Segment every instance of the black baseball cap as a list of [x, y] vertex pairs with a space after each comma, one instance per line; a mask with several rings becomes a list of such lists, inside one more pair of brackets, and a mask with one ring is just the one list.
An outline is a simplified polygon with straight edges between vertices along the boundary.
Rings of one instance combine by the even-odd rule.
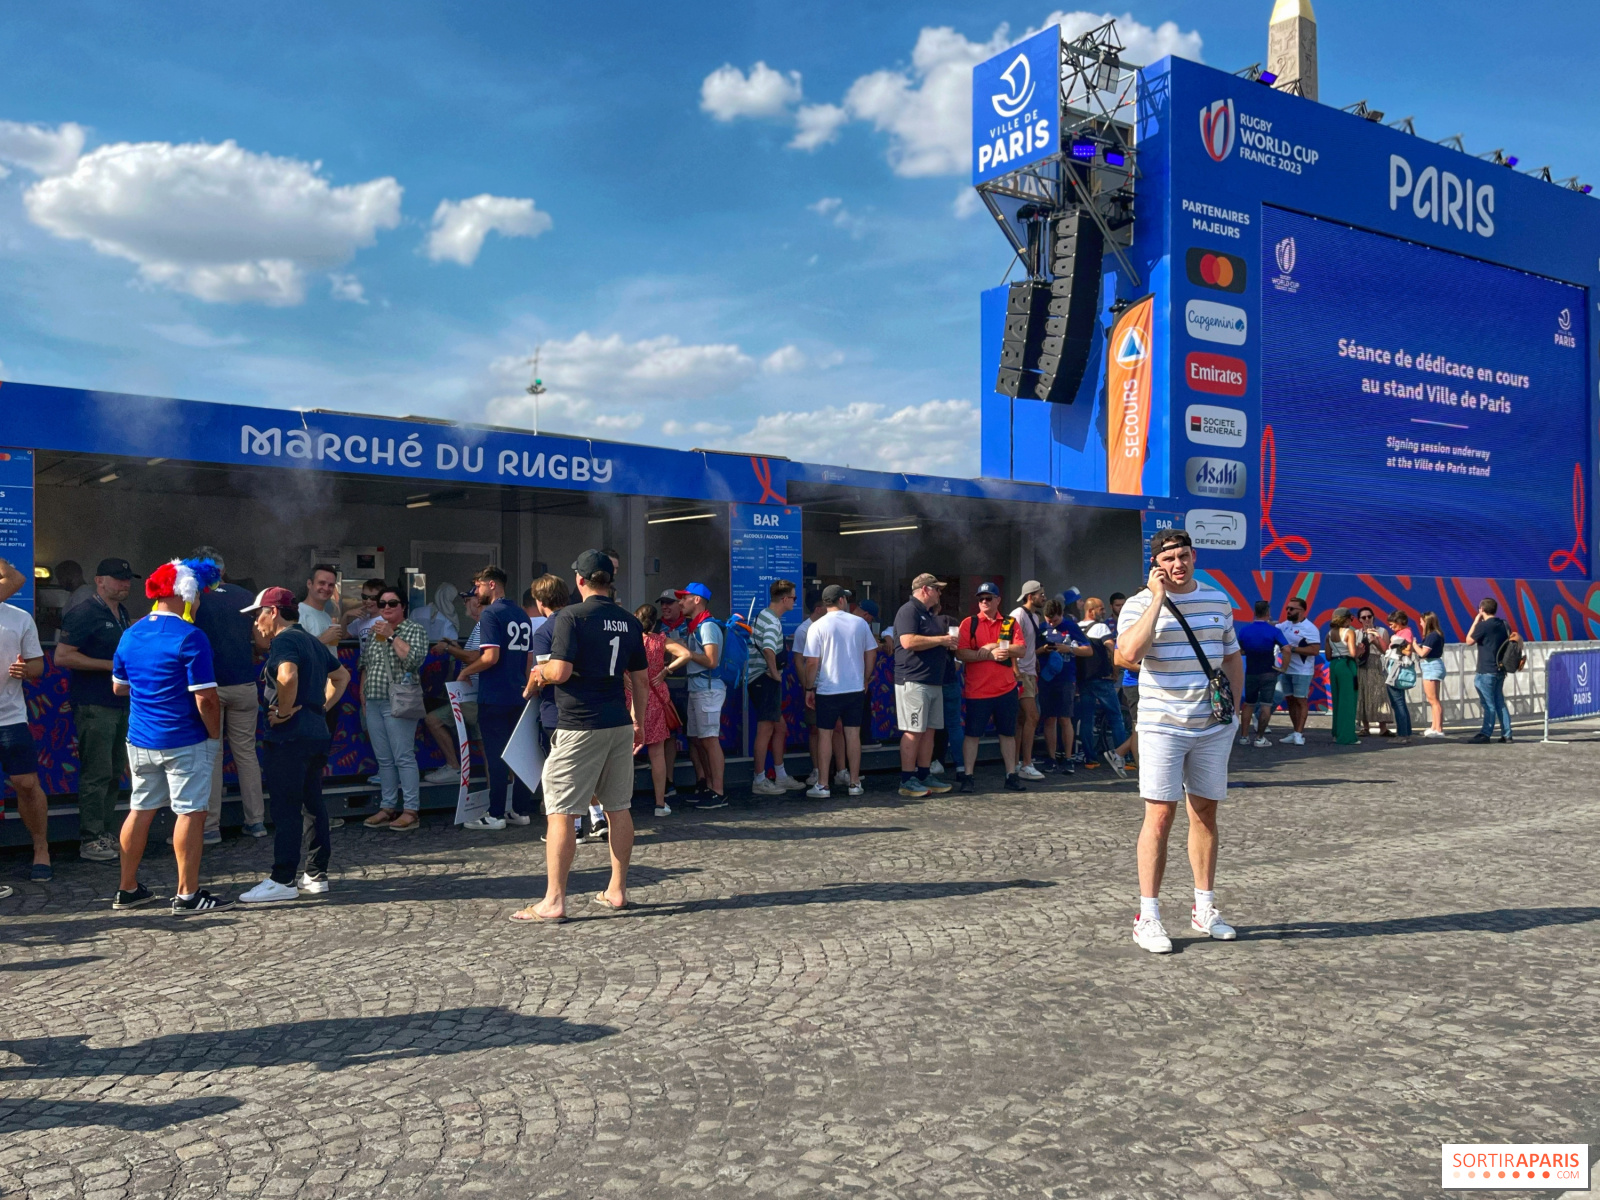
[[133, 572], [128, 560], [120, 558], [107, 558], [100, 561], [95, 571], [95, 575], [109, 577], [122, 581], [142, 578]]
[[833, 606], [841, 597], [853, 599], [853, 592], [849, 589], [837, 584], [827, 585], [822, 592], [822, 604]]
[[609, 574], [613, 571], [613, 563], [609, 556], [598, 550], [590, 549], [582, 552], [572, 565], [571, 569], [585, 579], [597, 572], [603, 571]]

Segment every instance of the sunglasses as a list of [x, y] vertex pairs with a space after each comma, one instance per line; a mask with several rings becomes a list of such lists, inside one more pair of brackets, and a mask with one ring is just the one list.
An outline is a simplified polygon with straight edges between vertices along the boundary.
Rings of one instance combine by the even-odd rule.
[[1000, 598], [990, 595], [982, 595], [978, 597], [978, 604], [991, 603], [998, 603]]
[[402, 607], [402, 602], [397, 600], [387, 600], [383, 601], [379, 601], [378, 606], [381, 608], [398, 608]]

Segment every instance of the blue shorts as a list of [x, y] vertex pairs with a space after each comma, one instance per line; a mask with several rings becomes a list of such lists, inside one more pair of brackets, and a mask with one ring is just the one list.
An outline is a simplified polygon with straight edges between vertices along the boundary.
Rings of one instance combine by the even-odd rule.
[[978, 738], [986, 735], [992, 718], [995, 735], [1006, 737], [1015, 737], [1021, 695], [1016, 690], [999, 696], [980, 699], [967, 699], [963, 728], [964, 738]]
[[130, 806], [131, 811], [144, 811], [170, 807], [175, 816], [207, 812], [209, 803], [213, 770], [220, 769], [221, 741], [206, 740], [192, 745], [167, 749], [144, 749], [128, 743], [127, 752], [132, 784]]
[[1038, 695], [1041, 719], [1070, 719], [1074, 711], [1076, 687], [1076, 678], [1059, 675], [1051, 681], [1040, 681]]
[[1313, 677], [1311, 673], [1301, 674], [1291, 674], [1286, 672], [1279, 675], [1279, 689], [1283, 697], [1308, 698]]
[[1264, 704], [1275, 705], [1278, 672], [1268, 672], [1245, 675], [1243, 703], [1249, 705]]
[[28, 725], [24, 722], [13, 725], [0, 726], [0, 774], [13, 778], [37, 774], [37, 757], [36, 746]]
[[1443, 681], [1446, 677], [1445, 663], [1442, 658], [1436, 659], [1425, 659], [1421, 661], [1421, 676], [1422, 680]]

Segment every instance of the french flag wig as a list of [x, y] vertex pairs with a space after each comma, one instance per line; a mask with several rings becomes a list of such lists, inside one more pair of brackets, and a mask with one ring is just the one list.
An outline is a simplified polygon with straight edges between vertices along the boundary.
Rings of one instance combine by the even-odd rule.
[[147, 598], [153, 600], [181, 598], [185, 601], [184, 618], [192, 622], [194, 606], [200, 594], [212, 588], [221, 580], [221, 570], [212, 559], [174, 559], [152, 571], [146, 580], [145, 589]]

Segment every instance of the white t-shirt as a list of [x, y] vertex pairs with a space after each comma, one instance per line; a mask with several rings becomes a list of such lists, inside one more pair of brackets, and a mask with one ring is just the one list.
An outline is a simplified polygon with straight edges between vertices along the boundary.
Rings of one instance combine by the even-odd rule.
[[0, 726], [27, 724], [27, 714], [23, 680], [11, 678], [7, 672], [20, 654], [25, 660], [41, 658], [43, 654], [35, 623], [31, 615], [25, 610], [10, 604], [0, 603]]
[[814, 622], [808, 632], [804, 653], [806, 657], [819, 659], [815, 688], [820, 696], [865, 691], [864, 654], [876, 648], [877, 642], [867, 622], [847, 611], [833, 610]]
[[309, 601], [302, 601], [299, 606], [300, 627], [318, 639], [331, 627], [332, 619], [326, 610]]
[[1015, 660], [1017, 670], [1022, 674], [1037, 675], [1038, 671], [1036, 652], [1036, 643], [1041, 619], [1023, 606], [1018, 606], [1010, 615], [1017, 623], [1018, 633], [1025, 645], [1025, 650], [1022, 656]]
[[[1297, 647], [1302, 639], [1312, 645], [1321, 644], [1322, 636], [1317, 626], [1309, 621], [1303, 620], [1299, 622], [1285, 621], [1278, 623], [1277, 627], [1284, 635], [1289, 647]], [[1286, 648], [1283, 653], [1285, 664], [1284, 673], [1299, 675], [1312, 675], [1315, 670], [1315, 656], [1303, 656], [1291, 654]]]

